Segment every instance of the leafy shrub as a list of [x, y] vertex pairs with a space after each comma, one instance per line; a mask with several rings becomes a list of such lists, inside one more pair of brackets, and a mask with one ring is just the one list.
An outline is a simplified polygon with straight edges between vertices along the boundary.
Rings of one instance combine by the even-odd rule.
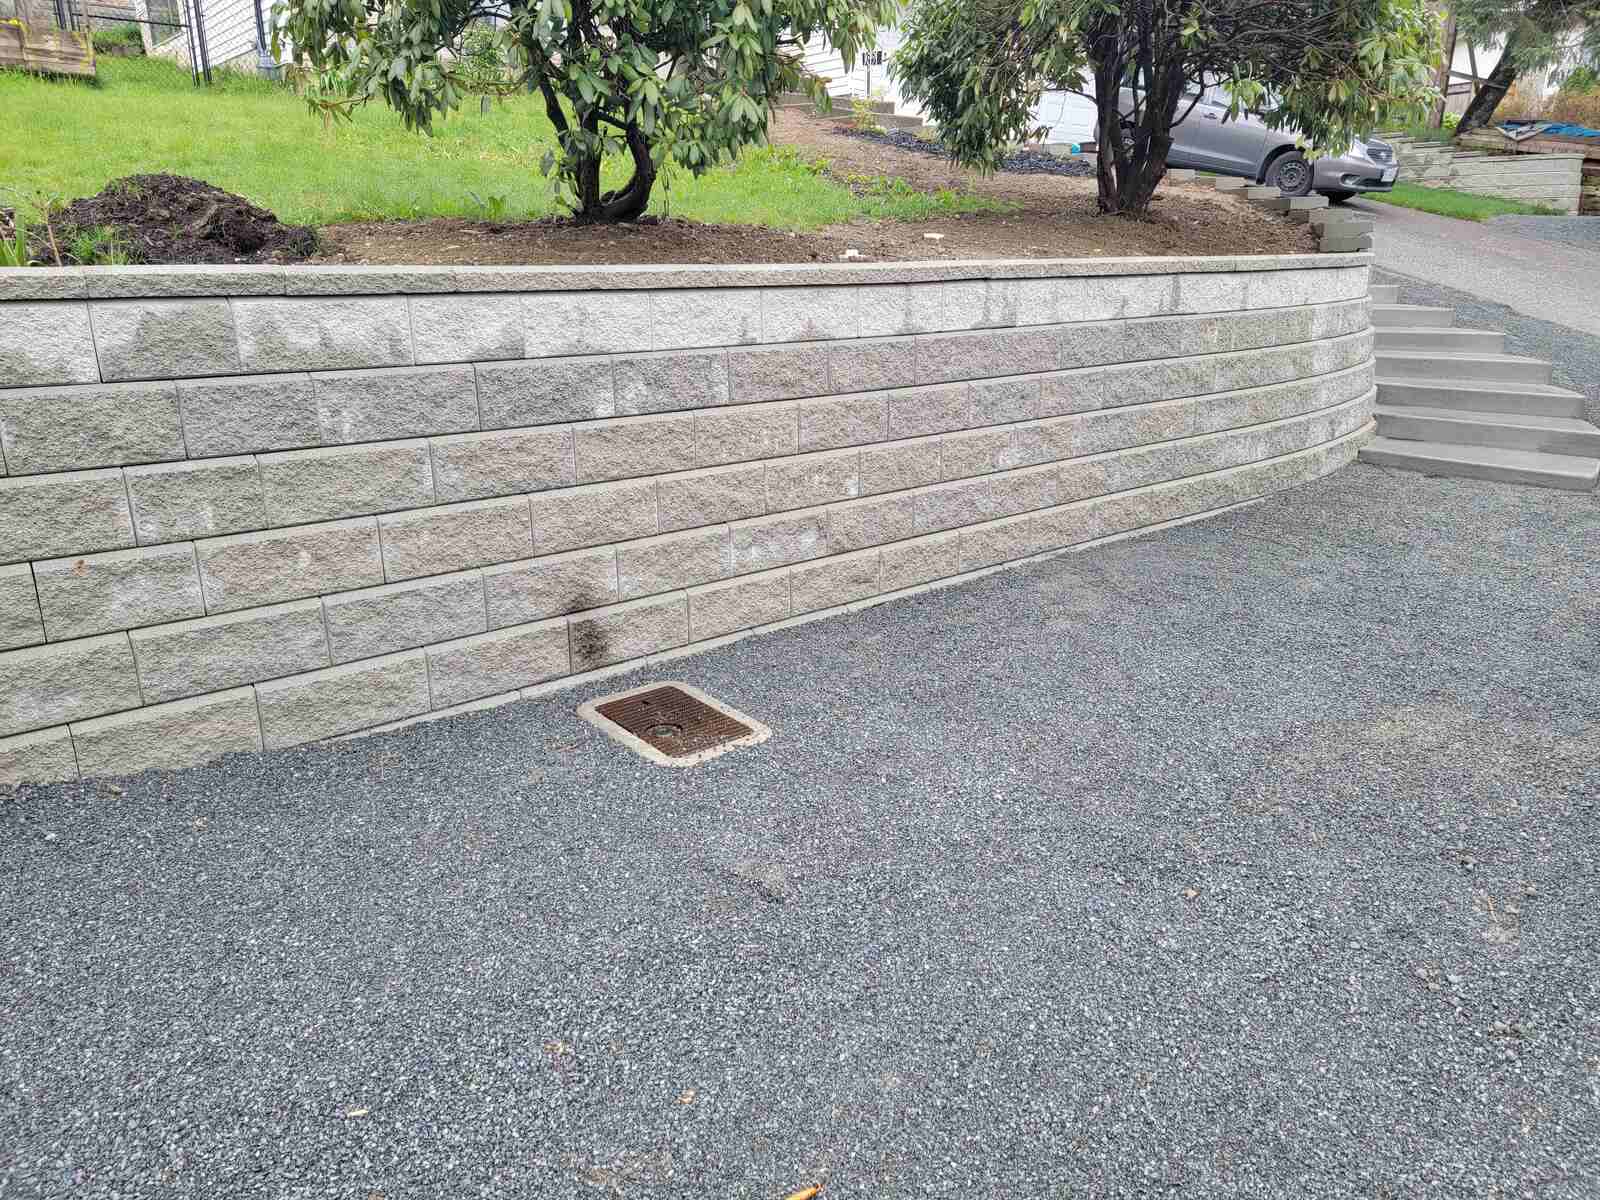
[[93, 48], [97, 54], [143, 55], [144, 51], [142, 36], [138, 25], [131, 23], [118, 23], [94, 29], [92, 36]]

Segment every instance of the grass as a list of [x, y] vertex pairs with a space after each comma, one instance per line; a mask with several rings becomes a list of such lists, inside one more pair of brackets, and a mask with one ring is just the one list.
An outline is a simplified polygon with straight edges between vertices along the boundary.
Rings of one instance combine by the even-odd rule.
[[1362, 195], [1364, 199], [1470, 221], [1482, 221], [1498, 215], [1563, 215], [1559, 210], [1546, 206], [1437, 188], [1431, 188], [1401, 181], [1396, 183], [1391, 192], [1369, 192]]
[[[527, 219], [559, 213], [538, 162], [554, 140], [541, 103], [529, 97], [512, 97], [481, 114], [475, 96], [427, 136], [411, 132], [379, 102], [356, 112], [354, 122], [326, 127], [291, 90], [263, 78], [223, 72], [212, 89], [194, 88], [187, 73], [168, 61], [148, 58], [100, 59], [97, 82], [56, 80], [0, 71], [0, 111], [29, 136], [0, 139], [0, 201], [36, 215], [44, 205], [94, 194], [114, 178], [136, 173], [167, 172], [200, 178], [271, 210], [286, 222], [317, 225], [356, 220], [440, 217]], [[956, 212], [1004, 209], [1003, 203], [949, 191], [927, 196], [896, 180], [857, 188], [842, 186], [790, 148], [748, 150], [738, 161], [697, 178], [675, 170], [657, 184], [650, 210], [691, 219], [805, 230], [861, 218], [923, 219]], [[607, 163], [607, 182], [624, 182], [627, 163]]]

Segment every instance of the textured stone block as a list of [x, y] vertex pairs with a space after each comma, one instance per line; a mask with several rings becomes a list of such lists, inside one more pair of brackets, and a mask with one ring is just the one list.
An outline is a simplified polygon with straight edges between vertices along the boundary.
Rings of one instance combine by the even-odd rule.
[[526, 346], [523, 321], [517, 296], [491, 294], [415, 296], [410, 298], [411, 324], [415, 347], [415, 361], [420, 364], [476, 361], [523, 358]]
[[841, 393], [859, 392], [916, 385], [917, 381], [915, 343], [910, 339], [896, 339], [847, 342], [829, 346], [831, 391]]
[[394, 370], [357, 371], [312, 375], [322, 442], [326, 444], [345, 444], [467, 431], [478, 429], [478, 408], [474, 369], [471, 365]]
[[534, 553], [528, 504], [522, 497], [467, 502], [380, 517], [385, 574], [391, 580], [408, 579], [529, 557]]
[[142, 702], [127, 634], [120, 633], [0, 653], [0, 737], [138, 706]]
[[861, 494], [859, 451], [846, 449], [779, 459], [767, 463], [766, 480], [769, 512], [777, 512], [855, 498]]
[[269, 525], [276, 526], [299, 524], [431, 505], [434, 499], [432, 470], [427, 441], [417, 440], [334, 448], [291, 451], [262, 455], [258, 460]]
[[611, 359], [573, 359], [482, 365], [476, 366], [482, 428], [488, 430], [610, 417], [616, 413]]
[[622, 600], [628, 600], [727, 577], [733, 570], [731, 533], [726, 525], [628, 542], [617, 547], [617, 566]]
[[782, 620], [791, 615], [790, 586], [787, 569], [782, 569], [689, 589], [690, 641], [700, 641]]
[[166, 382], [0, 391], [0, 444], [10, 475], [69, 470], [177, 459], [185, 457], [176, 384]]
[[509, 495], [575, 484], [573, 436], [570, 427], [560, 426], [518, 430], [499, 430], [431, 440], [435, 490], [440, 503]]
[[861, 477], [863, 495], [869, 495], [926, 486], [942, 479], [942, 450], [940, 437], [925, 437], [863, 448], [861, 452]]
[[935, 283], [865, 286], [858, 288], [859, 335], [864, 338], [939, 331], [943, 326], [943, 285]]
[[68, 727], [62, 726], [7, 738], [0, 738], [0, 785], [13, 787], [26, 783], [41, 785], [78, 778], [77, 762]]
[[1098, 409], [1108, 404], [1107, 372], [1099, 369], [1071, 370], [1044, 376], [1041, 380], [1040, 416], [1061, 415]]
[[712, 352], [625, 357], [614, 360], [617, 415], [630, 415], [720, 406], [730, 403], [730, 388], [726, 353]]
[[407, 301], [404, 297], [247, 299], [232, 301], [241, 368], [246, 372], [341, 370], [406, 365], [413, 362]]
[[255, 694], [252, 688], [241, 688], [80, 722], [71, 727], [80, 768], [85, 778], [128, 775], [151, 769], [174, 769], [198, 764], [228, 753], [260, 751], [261, 741]]
[[660, 528], [664, 532], [728, 522], [765, 513], [765, 464], [759, 462], [697, 471], [663, 477], [657, 481]]
[[45, 300], [62, 300], [81, 299], [88, 294], [84, 269], [73, 267], [0, 268], [0, 301]]
[[762, 342], [790, 342], [854, 338], [859, 336], [858, 296], [856, 287], [785, 287], [763, 289], [761, 297]]
[[971, 427], [975, 422], [971, 389], [966, 384], [952, 384], [939, 387], [925, 387], [895, 392], [888, 395], [888, 432], [890, 437], [898, 439], [959, 430]]
[[733, 524], [732, 529], [735, 571], [740, 574], [769, 569], [819, 557], [828, 553], [828, 518], [825, 512], [812, 511], [759, 518]]
[[1057, 502], [1057, 479], [1054, 467], [1021, 470], [938, 486], [915, 494], [915, 530], [920, 533], [956, 528], [1040, 508]]
[[385, 578], [380, 560], [377, 521], [369, 517], [304, 527], [231, 535], [196, 543], [207, 612], [218, 613], [321, 594], [376, 585]]
[[442, 707], [525, 687], [569, 673], [570, 668], [567, 620], [559, 619], [494, 631], [427, 648], [434, 706]]
[[528, 358], [629, 352], [653, 345], [651, 329], [650, 293], [639, 291], [531, 292], [520, 297]]
[[240, 358], [229, 302], [221, 297], [171, 300], [137, 300], [96, 302], [90, 306], [102, 377], [106, 380], [171, 379], [193, 376], [239, 374]]
[[172, 700], [312, 670], [330, 665], [321, 601], [313, 598], [130, 632], [144, 700], [148, 703]]
[[891, 591], [936, 581], [960, 573], [960, 533], [952, 531], [903, 541], [882, 548], [882, 583], [883, 591]]
[[832, 557], [792, 568], [790, 573], [794, 613], [800, 614], [851, 602], [878, 594], [882, 590], [880, 553], [875, 549], [866, 552]]
[[134, 540], [127, 496], [121, 472], [116, 468], [6, 479], [0, 477], [0, 563], [133, 546]]
[[0, 303], [0, 388], [99, 382], [100, 377], [86, 303]]
[[984, 381], [971, 384], [973, 418], [976, 424], [985, 426], [1030, 420], [1038, 416], [1041, 403], [1041, 379], [1034, 377], [1027, 378]]
[[570, 618], [572, 671], [583, 671], [656, 653], [684, 645], [688, 641], [687, 598], [682, 592], [665, 596], [635, 601]]
[[278, 749], [394, 721], [426, 712], [431, 705], [425, 652], [417, 650], [320, 670], [258, 685], [256, 692], [266, 750]]
[[891, 494], [833, 506], [827, 512], [829, 553], [841, 553], [861, 549], [912, 536], [914, 506], [912, 496]]
[[924, 338], [916, 344], [918, 380], [923, 384], [1001, 376], [1019, 373], [1052, 371], [1058, 368], [1058, 337], [1049, 327], [997, 330]]
[[943, 313], [942, 328], [946, 330], [965, 330], [1016, 325], [1017, 294], [1012, 280], [958, 280], [943, 284]]
[[35, 562], [33, 568], [40, 606], [49, 638], [56, 641], [194, 617], [205, 613], [192, 547], [188, 542], [167, 546], [126, 550]]
[[332, 662], [343, 663], [483, 632], [487, 627], [483, 582], [480, 572], [473, 571], [386, 585], [325, 597], [323, 603]]
[[1032, 514], [1027, 514], [960, 530], [960, 565], [963, 572], [976, 570], [1027, 557], [1038, 551], [1037, 529]]
[[650, 292], [651, 330], [650, 348], [667, 349], [747, 344], [760, 341], [761, 321], [759, 296], [747, 288], [703, 288]]
[[584, 423], [575, 426], [577, 476], [579, 482], [588, 483], [684, 470], [695, 465], [695, 416], [690, 413], [651, 416]]
[[490, 630], [616, 603], [619, 597], [615, 550], [609, 546], [487, 567], [482, 571]]
[[825, 395], [830, 391], [829, 376], [829, 350], [823, 346], [786, 346], [781, 348], [731, 351], [728, 357], [731, 399], [735, 404]]
[[303, 374], [284, 374], [179, 383], [184, 433], [189, 454], [198, 457], [230, 455], [261, 450], [275, 450], [317, 445], [322, 438], [310, 376]]
[[35, 644], [44, 640], [44, 633], [36, 594], [33, 573], [28, 563], [21, 563], [9, 566], [0, 566], [0, 651]]
[[798, 426], [796, 405], [787, 403], [695, 413], [696, 456], [699, 462], [707, 465], [768, 459], [796, 453], [798, 448]]
[[1013, 433], [1008, 427], [948, 434], [943, 437], [941, 448], [943, 478], [948, 479], [961, 479], [1001, 470], [1013, 465], [1012, 459]]
[[1034, 537], [1038, 551], [1064, 548], [1092, 540], [1100, 534], [1092, 506], [1085, 504], [1070, 504], [1042, 510], [1034, 515]]
[[268, 523], [256, 459], [250, 455], [127, 468], [124, 472], [136, 536], [142, 545], [213, 536], [259, 528]]
[[882, 441], [887, 437], [887, 397], [880, 393], [867, 394], [806, 401], [797, 406], [799, 422], [799, 451], [809, 451], [853, 446]]
[[653, 535], [658, 531], [654, 480], [641, 480], [590, 485], [535, 495], [531, 501], [535, 545], [542, 554]]

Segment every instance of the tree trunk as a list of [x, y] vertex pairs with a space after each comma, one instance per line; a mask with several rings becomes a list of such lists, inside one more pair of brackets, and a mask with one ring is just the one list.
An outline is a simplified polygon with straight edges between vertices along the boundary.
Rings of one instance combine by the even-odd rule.
[[656, 177], [656, 168], [651, 156], [649, 144], [635, 123], [630, 122], [626, 128], [626, 136], [634, 167], [634, 174], [625, 188], [600, 196], [600, 209], [593, 219], [602, 221], [619, 222], [637, 220], [646, 210]]
[[1516, 80], [1518, 73], [1513, 57], [1521, 41], [1519, 28], [1510, 33], [1496, 65], [1485, 82], [1478, 88], [1457, 127], [1458, 133], [1485, 126], [1490, 122], [1496, 109]]
[[1170, 69], [1146, 92], [1143, 112], [1137, 127], [1124, 128], [1121, 106], [1120, 59], [1096, 67], [1095, 78], [1099, 147], [1097, 156], [1098, 208], [1101, 213], [1140, 217], [1146, 216], [1156, 188], [1164, 176], [1172, 141], [1170, 129], [1182, 83], [1181, 75]]

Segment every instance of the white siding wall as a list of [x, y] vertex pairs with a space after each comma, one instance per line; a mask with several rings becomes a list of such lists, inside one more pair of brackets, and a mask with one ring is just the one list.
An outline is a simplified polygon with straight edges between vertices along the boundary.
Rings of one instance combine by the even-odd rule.
[[[210, 64], [214, 68], [230, 65], [237, 69], [251, 70], [255, 69], [257, 33], [253, 0], [199, 0]], [[190, 58], [189, 35], [187, 30], [145, 27], [147, 52], [176, 58], [188, 66]], [[141, 18], [148, 15], [148, 0], [137, 0]], [[263, 0], [263, 14], [269, 19], [270, 0]], [[186, 12], [180, 4], [178, 20], [187, 20]]]

